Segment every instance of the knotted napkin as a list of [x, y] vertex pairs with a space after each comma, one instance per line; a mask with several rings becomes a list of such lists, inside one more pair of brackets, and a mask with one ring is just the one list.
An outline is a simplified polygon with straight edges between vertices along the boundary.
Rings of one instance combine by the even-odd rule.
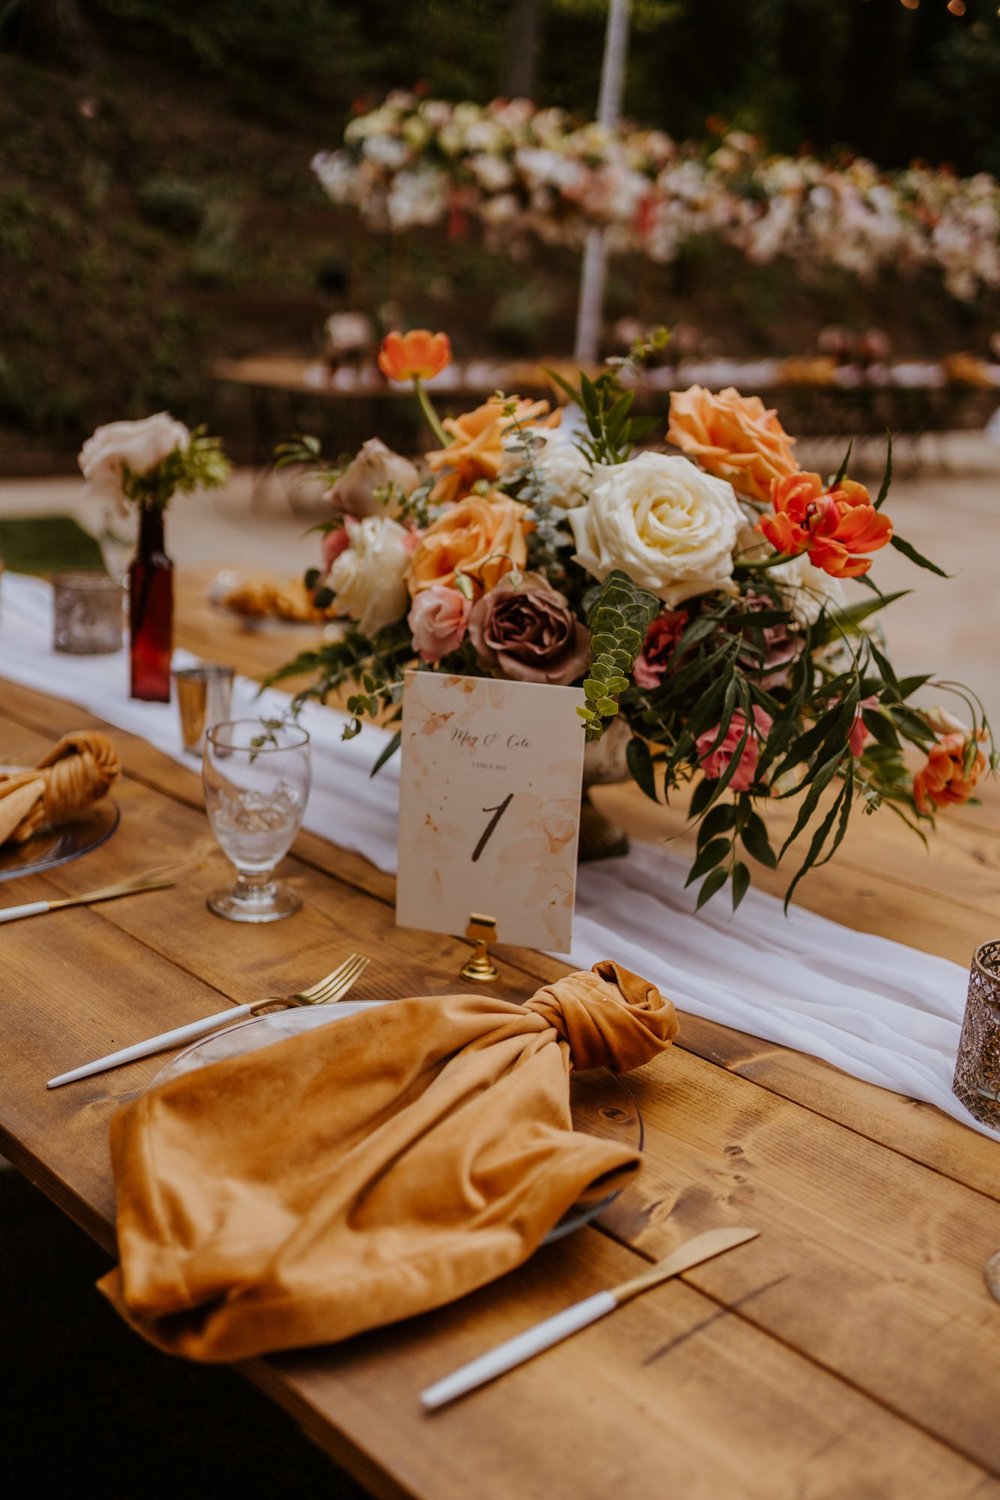
[[0, 775], [0, 845], [9, 840], [16, 843], [25, 842], [44, 825], [56, 825], [67, 820], [105, 795], [120, 774], [121, 766], [115, 747], [108, 736], [99, 731], [79, 731], [63, 736], [35, 767]]
[[334, 1341], [445, 1304], [523, 1262], [585, 1190], [614, 1183], [637, 1168], [639, 1155], [626, 1146], [573, 1131], [569, 1098], [570, 1068], [632, 1069], [665, 1049], [678, 1029], [674, 1007], [650, 984], [610, 961], [544, 986], [524, 1005], [476, 993], [394, 1001], [174, 1079], [125, 1106], [112, 1119], [111, 1143], [118, 1198], [119, 1267], [100, 1286], [131, 1324], [161, 1348], [202, 1361], [230, 1361], [282, 1349]]

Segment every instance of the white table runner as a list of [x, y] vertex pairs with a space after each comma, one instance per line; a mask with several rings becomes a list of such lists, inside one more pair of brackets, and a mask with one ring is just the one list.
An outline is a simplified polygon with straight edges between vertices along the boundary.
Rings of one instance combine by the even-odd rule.
[[[861, 1079], [930, 1103], [996, 1140], [1000, 1134], [978, 1124], [950, 1092], [967, 986], [967, 972], [958, 965], [873, 935], [858, 933], [795, 906], [785, 918], [778, 899], [752, 889], [735, 915], [722, 898], [695, 915], [693, 891], [684, 889], [687, 865], [657, 846], [640, 843], [624, 858], [580, 869], [572, 962], [582, 968], [612, 956], [657, 984], [681, 1009], [824, 1059]], [[197, 764], [181, 750], [176, 707], [135, 701], [128, 698], [126, 654], [79, 658], [52, 652], [51, 590], [40, 580], [7, 573], [0, 584], [0, 676], [72, 701], [193, 768]], [[307, 828], [367, 857], [382, 871], [395, 871], [398, 757], [370, 780], [369, 769], [385, 741], [385, 732], [368, 727], [354, 741], [342, 741], [343, 714], [311, 703], [301, 719], [313, 738], [313, 785], [304, 821]], [[288, 698], [274, 691], [258, 696], [254, 683], [237, 679], [233, 714], [280, 713]], [[195, 659], [176, 653], [179, 665]]]

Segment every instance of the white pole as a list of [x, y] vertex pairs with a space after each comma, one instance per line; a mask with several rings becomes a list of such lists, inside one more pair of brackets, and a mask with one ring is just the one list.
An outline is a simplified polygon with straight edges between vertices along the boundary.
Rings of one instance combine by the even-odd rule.
[[[584, 251], [576, 332], [575, 357], [580, 363], [594, 364], [598, 357], [607, 260], [605, 231], [593, 228], [587, 234]], [[597, 118], [601, 125], [612, 129], [619, 123], [624, 85], [631, 0], [610, 0], [602, 66]]]

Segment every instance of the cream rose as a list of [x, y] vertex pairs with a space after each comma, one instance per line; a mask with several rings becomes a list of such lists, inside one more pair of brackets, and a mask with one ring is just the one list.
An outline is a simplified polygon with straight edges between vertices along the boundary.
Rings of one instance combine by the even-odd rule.
[[409, 460], [393, 452], [378, 438], [367, 440], [350, 464], [337, 479], [330, 492], [331, 503], [340, 511], [356, 517], [373, 515], [395, 517], [400, 510], [400, 498], [408, 496], [418, 485], [420, 478], [419, 472]]
[[685, 458], [649, 452], [618, 466], [595, 465], [588, 504], [567, 513], [577, 548], [575, 560], [599, 580], [616, 568], [625, 571], [636, 583], [657, 594], [670, 609], [696, 595], [727, 585], [732, 577], [734, 547], [743, 517], [731, 484], [703, 473]]
[[789, 610], [798, 623], [805, 626], [815, 623], [823, 609], [833, 610], [843, 608], [847, 602], [843, 582], [810, 563], [809, 554], [805, 552], [770, 569], [771, 578], [778, 584]]
[[404, 576], [410, 559], [407, 531], [397, 522], [385, 516], [370, 516], [360, 520], [348, 518], [346, 525], [350, 544], [334, 561], [329, 580], [339, 613], [356, 620], [362, 633], [369, 636], [404, 616], [409, 600]]
[[[581, 506], [587, 500], [591, 482], [590, 462], [572, 440], [572, 434], [559, 428], [551, 429], [531, 427], [527, 430], [533, 440], [530, 467], [543, 489], [544, 498], [555, 506], [567, 510]], [[508, 479], [527, 467], [523, 443], [517, 436], [504, 438], [504, 455], [501, 466], [501, 478]]]
[[191, 435], [188, 428], [164, 411], [139, 421], [119, 421], [99, 427], [84, 444], [79, 456], [79, 464], [85, 478], [94, 492], [117, 500], [122, 498], [122, 473], [125, 468], [138, 476], [148, 473], [177, 449], [187, 449]]

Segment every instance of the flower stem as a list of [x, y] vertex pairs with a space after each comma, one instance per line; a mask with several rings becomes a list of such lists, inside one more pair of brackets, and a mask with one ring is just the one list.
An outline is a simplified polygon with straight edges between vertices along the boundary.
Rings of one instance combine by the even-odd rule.
[[413, 382], [414, 390], [425, 418], [443, 448], [448, 446], [449, 439], [432, 405], [419, 376], [413, 376]]
[[734, 572], [748, 572], [763, 571], [775, 567], [792, 559], [795, 554], [777, 553], [770, 557], [759, 561], [738, 561], [734, 563]]

